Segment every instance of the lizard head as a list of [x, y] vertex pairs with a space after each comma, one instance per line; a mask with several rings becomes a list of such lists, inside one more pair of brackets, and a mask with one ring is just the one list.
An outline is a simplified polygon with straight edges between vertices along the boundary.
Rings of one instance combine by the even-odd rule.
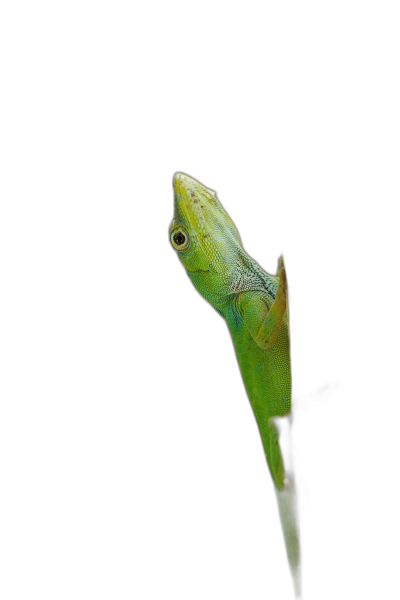
[[170, 241], [194, 284], [204, 296], [214, 304], [213, 297], [225, 293], [229, 286], [237, 257], [241, 253], [242, 245], [238, 231], [218, 200], [215, 192], [207, 188], [194, 179], [182, 173], [175, 173], [173, 180], [175, 207], [174, 218], [170, 227]]

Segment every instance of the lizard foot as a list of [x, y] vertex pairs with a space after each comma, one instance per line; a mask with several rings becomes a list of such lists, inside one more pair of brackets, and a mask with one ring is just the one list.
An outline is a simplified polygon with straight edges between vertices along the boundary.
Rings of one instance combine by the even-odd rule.
[[278, 260], [278, 270], [277, 274], [279, 278], [279, 286], [286, 297], [287, 293], [287, 278], [285, 265], [285, 261], [283, 260], [283, 256], [281, 256]]

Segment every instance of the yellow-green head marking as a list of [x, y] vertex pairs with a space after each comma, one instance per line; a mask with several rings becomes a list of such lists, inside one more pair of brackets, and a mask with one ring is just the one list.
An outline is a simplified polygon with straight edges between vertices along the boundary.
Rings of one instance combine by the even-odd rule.
[[180, 254], [180, 258], [188, 271], [209, 270], [218, 270], [227, 265], [227, 254], [231, 254], [231, 246], [241, 247], [240, 236], [235, 226], [219, 202], [215, 192], [207, 188], [194, 179], [181, 173], [174, 175], [173, 183], [175, 198], [175, 212], [170, 231], [172, 245]]
[[173, 179], [175, 211], [174, 218], [170, 227], [170, 240], [194, 285], [218, 310], [222, 308], [226, 296], [232, 293], [232, 283], [238, 275], [236, 265], [240, 262], [243, 251], [239, 234], [234, 224], [221, 205], [214, 191], [210, 190], [194, 179], [182, 173], [176, 173]]
[[265, 290], [266, 285], [275, 289], [276, 285], [266, 283], [264, 273], [257, 263], [246, 254], [243, 248], [238, 230], [220, 203], [215, 192], [207, 188], [196, 180], [182, 173], [176, 173], [173, 179], [174, 195], [174, 218], [170, 227], [170, 240], [194, 285], [198, 290], [219, 312], [223, 312], [226, 306], [237, 293], [249, 290]]

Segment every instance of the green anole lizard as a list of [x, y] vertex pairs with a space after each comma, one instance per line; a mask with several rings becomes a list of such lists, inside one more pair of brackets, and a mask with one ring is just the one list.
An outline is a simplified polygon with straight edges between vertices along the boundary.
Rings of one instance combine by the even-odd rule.
[[279, 442], [279, 430], [276, 418], [290, 415], [291, 403], [291, 382], [287, 301], [287, 284], [283, 258], [279, 258], [278, 273], [276, 277], [268, 274], [244, 251], [239, 234], [234, 224], [223, 208], [214, 192], [185, 174], [177, 173], [173, 179], [175, 211], [170, 228], [170, 240], [195, 287], [226, 320], [232, 338], [243, 380], [259, 429], [266, 458], [276, 491], [289, 562], [292, 572], [296, 595], [300, 597], [300, 558], [293, 477], [285, 467]]

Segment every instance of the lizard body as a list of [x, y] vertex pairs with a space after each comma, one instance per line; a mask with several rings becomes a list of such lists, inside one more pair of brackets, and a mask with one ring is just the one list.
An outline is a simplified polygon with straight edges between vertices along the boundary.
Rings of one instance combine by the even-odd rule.
[[175, 204], [174, 218], [170, 227], [170, 240], [195, 287], [225, 319], [231, 335], [243, 380], [258, 426], [267, 462], [277, 492], [289, 561], [293, 572], [298, 570], [299, 552], [297, 529], [293, 502], [285, 496], [290, 487], [279, 445], [279, 434], [273, 418], [291, 414], [291, 387], [286, 275], [282, 257], [279, 261], [278, 276], [270, 276], [245, 252], [237, 229], [217, 198], [215, 193], [187, 175], [176, 173], [173, 180]]

